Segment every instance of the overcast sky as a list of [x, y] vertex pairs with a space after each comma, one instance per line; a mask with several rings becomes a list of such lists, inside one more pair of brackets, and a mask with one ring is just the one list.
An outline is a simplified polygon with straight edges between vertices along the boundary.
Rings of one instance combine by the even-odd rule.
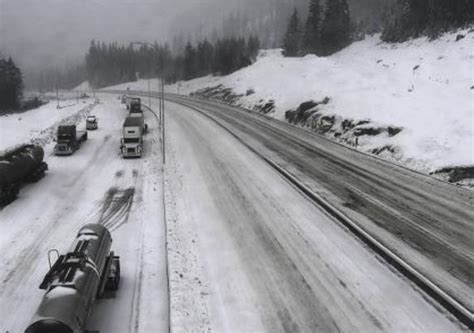
[[29, 67], [38, 64], [62, 64], [73, 59], [80, 60], [87, 48], [91, 39], [124, 42], [137, 40], [158, 41], [170, 40], [174, 36], [181, 33], [185, 35], [219, 24], [224, 16], [232, 10], [239, 0], [0, 0], [0, 52], [4, 55], [12, 55], [21, 66]]
[[[248, 16], [257, 15], [264, 23], [274, 10], [286, 8], [290, 14], [293, 4], [299, 4], [300, 11], [307, 8], [309, 0], [0, 0], [0, 54], [13, 57], [23, 70], [28, 72], [39, 67], [52, 66], [62, 67], [67, 63], [82, 61], [91, 39], [109, 42], [154, 41], [171, 41], [176, 35], [182, 35], [185, 40], [190, 36], [202, 38], [211, 36], [213, 29], [224, 32], [222, 21], [232, 13], [243, 13]], [[375, 8], [395, 0], [349, 0], [352, 13], [358, 13], [364, 20], [374, 16]], [[282, 28], [277, 20], [271, 28], [276, 31]], [[286, 26], [286, 18], [280, 23]]]

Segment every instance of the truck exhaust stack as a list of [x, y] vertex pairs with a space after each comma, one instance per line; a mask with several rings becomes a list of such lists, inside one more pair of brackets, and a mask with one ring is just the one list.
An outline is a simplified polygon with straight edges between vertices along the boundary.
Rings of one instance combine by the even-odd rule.
[[30, 323], [24, 333], [81, 333], [85, 331], [86, 321], [92, 309], [95, 300], [102, 297], [106, 291], [114, 291], [118, 289], [120, 278], [120, 266], [119, 259], [111, 249], [112, 240], [110, 232], [103, 226], [99, 224], [88, 224], [80, 229], [68, 253], [60, 256], [52, 266], [40, 285], [40, 289], [45, 289], [46, 293]]

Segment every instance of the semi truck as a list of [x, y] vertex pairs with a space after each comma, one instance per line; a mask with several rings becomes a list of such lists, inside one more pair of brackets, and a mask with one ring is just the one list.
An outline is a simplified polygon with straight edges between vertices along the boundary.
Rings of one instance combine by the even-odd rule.
[[23, 183], [31, 182], [35, 182], [42, 178], [48, 166], [43, 160], [44, 156], [44, 152], [43, 148], [37, 145], [23, 145], [0, 156], [0, 206], [6, 205], [15, 200]]
[[129, 114], [128, 117], [135, 118], [141, 118], [140, 122], [141, 122], [142, 129], [143, 133], [147, 133], [148, 129], [148, 125], [145, 123], [145, 119], [143, 110], [141, 106], [141, 102], [140, 98], [132, 98], [130, 104]]
[[73, 154], [77, 150], [78, 150], [82, 142], [86, 141], [88, 137], [87, 135], [87, 131], [77, 131], [76, 125], [59, 125], [57, 131], [57, 136], [56, 140], [57, 142], [54, 148], [55, 155], [69, 155]]
[[141, 99], [136, 97], [127, 97], [127, 101], [126, 106], [128, 110], [133, 111], [131, 110], [136, 110], [140, 111], [141, 109]]
[[[120, 276], [120, 258], [111, 251], [112, 239], [111, 234], [107, 228], [99, 224], [87, 224], [80, 229], [67, 254], [60, 255], [58, 250], [53, 249], [48, 252], [48, 259], [50, 268], [39, 287], [47, 291], [24, 333], [77, 333], [90, 332], [86, 326], [87, 319], [91, 313], [95, 300], [102, 298], [106, 295], [110, 298], [119, 288]], [[52, 258], [55, 254], [57, 258], [53, 265]]]
[[143, 132], [144, 126], [142, 117], [127, 117], [124, 122], [123, 127], [123, 133], [120, 147], [123, 158], [132, 157], [141, 157], [143, 152]]

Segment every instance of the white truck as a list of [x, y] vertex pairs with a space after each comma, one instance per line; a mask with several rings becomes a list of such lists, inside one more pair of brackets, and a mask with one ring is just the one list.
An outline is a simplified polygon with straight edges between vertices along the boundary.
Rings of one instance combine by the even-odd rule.
[[140, 108], [131, 108], [129, 113], [128, 117], [133, 118], [139, 118], [142, 126], [143, 133], [147, 133], [148, 131], [148, 126], [145, 122], [145, 118], [143, 110]]
[[98, 129], [98, 121], [97, 117], [93, 115], [88, 115], [86, 119], [86, 129], [89, 130], [94, 130]]
[[127, 110], [132, 110], [130, 111], [137, 110], [141, 110], [141, 99], [137, 97], [128, 97], [127, 95], [126, 100], [126, 106]]
[[120, 147], [123, 158], [134, 157], [141, 157], [143, 152], [143, 117], [127, 117], [123, 125], [123, 134]]

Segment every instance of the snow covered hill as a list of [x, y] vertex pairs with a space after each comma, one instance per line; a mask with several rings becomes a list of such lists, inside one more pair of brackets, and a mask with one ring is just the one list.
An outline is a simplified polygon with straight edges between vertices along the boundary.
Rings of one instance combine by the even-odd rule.
[[[399, 44], [388, 44], [381, 42], [378, 35], [367, 38], [330, 57], [320, 58], [312, 55], [301, 58], [283, 58], [279, 49], [262, 51], [258, 60], [253, 65], [225, 77], [205, 77], [167, 87], [167, 92], [198, 95], [219, 99], [257, 111], [310, 129], [365, 151], [424, 172], [432, 172], [446, 167], [473, 166], [474, 162], [474, 66], [474, 29], [466, 29], [447, 34], [434, 41], [422, 38]], [[147, 80], [113, 87], [115, 89], [148, 89]], [[154, 91], [157, 84], [153, 79], [151, 86]]]

